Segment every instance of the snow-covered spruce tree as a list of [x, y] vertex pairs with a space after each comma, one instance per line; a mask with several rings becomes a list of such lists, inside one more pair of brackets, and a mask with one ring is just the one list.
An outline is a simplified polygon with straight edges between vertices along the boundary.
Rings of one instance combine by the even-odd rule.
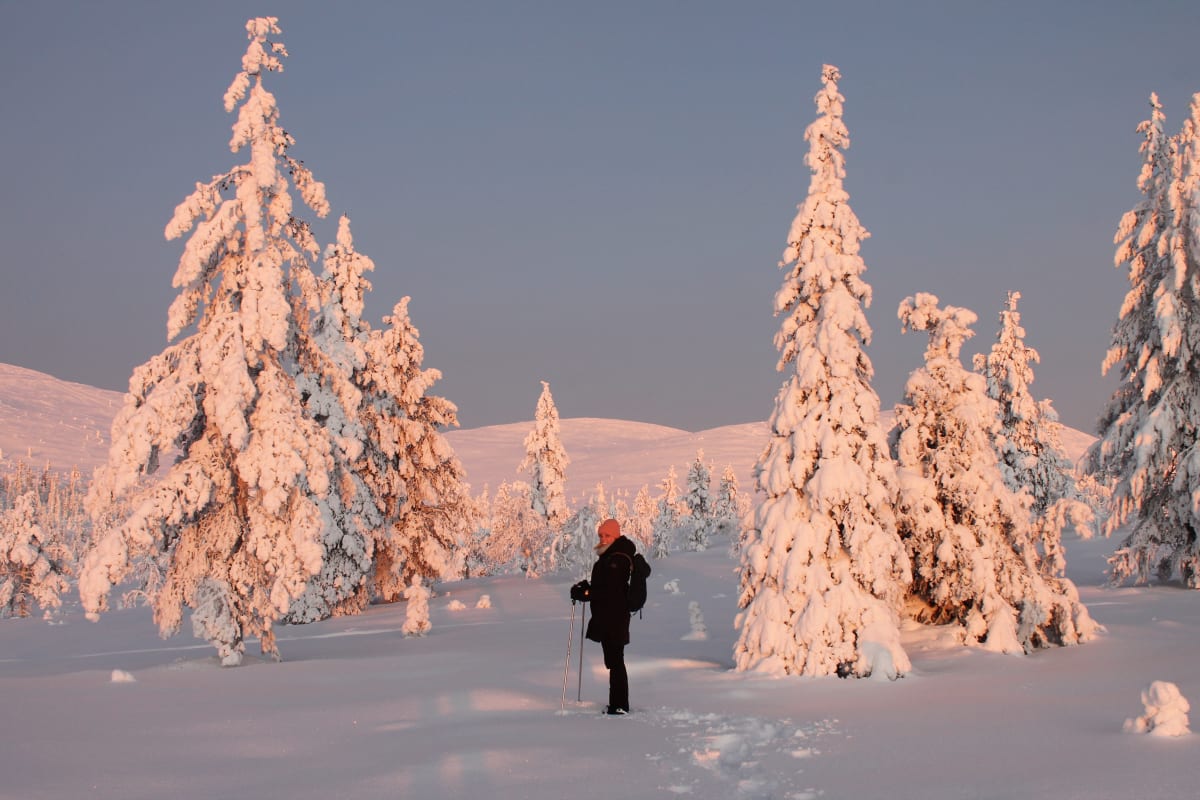
[[622, 530], [626, 536], [636, 542], [640, 549], [647, 550], [651, 547], [653, 540], [653, 523], [656, 513], [656, 505], [650, 494], [648, 485], [644, 484], [636, 493], [628, 522], [622, 524]]
[[596, 532], [600, 522], [607, 517], [607, 510], [599, 510], [594, 497], [591, 502], [583, 503], [563, 524], [559, 533], [554, 537], [550, 559], [553, 570], [577, 578], [585, 578], [595, 558], [593, 547], [596, 542]]
[[23, 461], [18, 461], [12, 469], [0, 475], [0, 512], [14, 509], [19, 499], [25, 495], [30, 495], [33, 510], [31, 520], [42, 532], [42, 540], [53, 542], [63, 566], [64, 574], [74, 574], [76, 565], [80, 562], [90, 540], [91, 523], [84, 506], [87, 487], [78, 468], [74, 468], [64, 475], [46, 468], [40, 474], [30, 470]]
[[401, 630], [406, 637], [423, 636], [431, 629], [428, 606], [431, 593], [430, 588], [422, 584], [421, 577], [418, 575], [413, 577], [411, 583], [403, 590], [403, 596], [407, 600], [405, 621]]
[[651, 540], [652, 558], [659, 559], [667, 557], [672, 550], [681, 513], [676, 471], [674, 465], [671, 465], [667, 475], [660, 485], [662, 491], [656, 505], [656, 511], [651, 527]]
[[1028, 389], [1034, 378], [1032, 365], [1039, 362], [1038, 351], [1026, 345], [1017, 305], [1021, 294], [1010, 291], [1005, 309], [1000, 314], [1001, 328], [989, 353], [976, 355], [973, 362], [976, 370], [985, 376], [987, 395], [998, 403], [1000, 424], [995, 443], [1006, 484], [1014, 491], [1028, 491], [1032, 501], [1032, 520], [1040, 543], [1039, 566], [1046, 574], [1061, 575], [1066, 568], [1061, 541], [1064, 530], [1073, 528], [1090, 537], [1096, 514], [1077, 487], [1073, 467], [1062, 450], [1061, 425], [1049, 399], [1037, 402]]
[[536, 408], [534, 426], [524, 441], [526, 455], [518, 469], [530, 473], [530, 500], [533, 508], [551, 530], [560, 525], [569, 513], [565, 496], [565, 471], [570, 461], [559, 437], [559, 415], [550, 391], [549, 383], [543, 381], [541, 394]]
[[328, 508], [334, 523], [323, 527], [321, 571], [310, 579], [303, 594], [294, 601], [283, 621], [304, 624], [334, 615], [360, 612], [369, 603], [369, 576], [380, 530], [384, 527], [385, 502], [395, 478], [386, 474], [381, 482], [374, 467], [381, 462], [379, 431], [366, 429], [364, 421], [376, 399], [364, 394], [369, 325], [361, 319], [365, 295], [371, 288], [364, 274], [375, 267], [369, 258], [355, 251], [347, 216], [339, 218], [336, 243], [325, 249], [324, 271], [318, 280], [303, 263], [292, 266], [299, 291], [292, 298], [297, 328], [289, 353], [297, 368], [296, 383], [308, 414], [330, 435], [332, 464]]
[[467, 542], [462, 577], [467, 579], [495, 574], [495, 568], [489, 559], [487, 551], [488, 541], [491, 535], [492, 509], [489, 487], [486, 483], [479, 495], [471, 499], [474, 525]]
[[1144, 134], [1143, 167], [1137, 184], [1145, 199], [1122, 218], [1115, 239], [1117, 268], [1128, 266], [1129, 287], [1104, 364], [1106, 372], [1115, 368], [1120, 382], [1099, 424], [1100, 439], [1089, 452], [1089, 469], [1113, 482], [1111, 513], [1104, 530], [1109, 534], [1128, 525], [1128, 534], [1109, 561], [1112, 581], [1146, 580], [1153, 574], [1163, 581], [1177, 575], [1188, 588], [1200, 588], [1200, 449], [1196, 444], [1200, 423], [1200, 138], [1200, 96], [1193, 97], [1190, 116], [1177, 137], [1167, 138], [1163, 132], [1163, 116], [1156, 97], [1151, 97], [1152, 116], [1138, 128]]
[[734, 654], [737, 669], [780, 674], [898, 677], [911, 667], [899, 636], [899, 611], [910, 576], [909, 563], [895, 528], [896, 477], [880, 422], [879, 400], [870, 383], [874, 371], [863, 349], [871, 334], [863, 310], [871, 296], [859, 247], [868, 234], [851, 209], [844, 186], [844, 150], [848, 145], [836, 67], [825, 65], [822, 73], [823, 87], [815, 97], [818, 115], [803, 135], [810, 146], [805, 160], [812, 173], [808, 194], [792, 224], [780, 266], [787, 272], [775, 299], [775, 313], [785, 317], [775, 338], [781, 371], [794, 364], [794, 373], [781, 385], [770, 421], [770, 438], [754, 469], [755, 482], [765, 499], [747, 523], [747, 541], [742, 553], [737, 642]]
[[[275, 99], [263, 86], [264, 73], [280, 71], [284, 46], [267, 38], [280, 33], [275, 18], [257, 18], [247, 23], [250, 44], [224, 100], [227, 112], [239, 108], [230, 150], [249, 150], [249, 160], [202, 184], [178, 207], [165, 232], [169, 240], [191, 232], [173, 282], [181, 291], [168, 312], [168, 339], [178, 341], [134, 371], [124, 405], [114, 421], [108, 464], [98, 470], [89, 495], [89, 509], [98, 523], [112, 504], [128, 501], [134, 512], [120, 524], [98, 532], [80, 576], [80, 595], [90, 619], [106, 609], [111, 588], [126, 579], [140, 558], [163, 564], [163, 581], [149, 597], [161, 635], [178, 632], [185, 608], [193, 608], [193, 629], [216, 647], [224, 665], [240, 664], [246, 637], [259, 636], [263, 653], [278, 657], [273, 627], [320, 570], [329, 526], [335, 525], [336, 511], [330, 500], [335, 445], [326, 429], [313, 418], [297, 385], [297, 366], [288, 355], [299, 334], [291, 300], [319, 249], [306, 224], [296, 216], [288, 177], [306, 204], [321, 217], [329, 210], [322, 187], [304, 164], [288, 154], [294, 139], [279, 126]], [[176, 450], [174, 463], [159, 472], [159, 456]]]
[[364, 388], [374, 400], [372, 411], [365, 415], [381, 442], [386, 442], [384, 472], [391, 481], [398, 475], [401, 485], [384, 493], [395, 504], [386, 511], [390, 523], [376, 541], [374, 584], [377, 595], [388, 601], [396, 600], [418, 575], [428, 583], [461, 573], [467, 539], [476, 524], [463, 466], [441, 430], [458, 424], [455, 404], [429, 391], [442, 376], [439, 370], [423, 367], [424, 351], [408, 313], [409, 297], [404, 297], [384, 320], [390, 327], [371, 336], [367, 348], [370, 379]]
[[702, 551], [707, 549], [714, 524], [713, 503], [710, 497], [711, 481], [711, 467], [703, 463], [703, 451], [699, 450], [686, 478], [686, 490], [684, 501], [689, 513], [687, 541], [687, 549], [694, 551]]
[[544, 566], [546, 545], [544, 520], [533, 511], [529, 498], [530, 492], [528, 484], [519, 481], [511, 483], [503, 482], [497, 489], [492, 502], [491, 533], [487, 540], [487, 550], [490, 560], [500, 572], [519, 572], [530, 578], [537, 578]]
[[740, 521], [745, 512], [743, 498], [739, 491], [739, 484], [731, 465], [726, 465], [721, 477], [713, 510], [715, 532], [718, 536], [729, 539], [732, 552], [740, 552]]
[[61, 595], [68, 591], [71, 566], [68, 551], [64, 544], [55, 538], [54, 531], [38, 523], [39, 500], [35, 490], [29, 490], [15, 499], [11, 508], [0, 511], [0, 617], [28, 617], [34, 603], [48, 614], [61, 608]]
[[601, 520], [611, 518], [618, 520], [621, 526], [622, 534], [634, 541], [640, 541], [638, 537], [643, 536], [633, 519], [628, 500], [628, 490], [622, 489], [614, 491], [606, 509], [598, 508]]
[[1029, 517], [1030, 495], [1014, 491], [1006, 484], [994, 445], [1000, 426], [999, 405], [987, 395], [985, 378], [964, 368], [958, 355], [976, 317], [972, 311], [951, 306], [942, 309], [932, 294], [919, 294], [900, 303], [898, 314], [904, 329], [930, 333], [924, 367], [914, 371], [907, 382], [905, 402], [897, 407], [891, 445], [899, 468], [900, 492], [897, 523], [912, 564], [910, 611], [920, 622], [960, 625], [964, 642], [1002, 653], [1020, 653], [1051, 645], [1071, 645], [1090, 639], [1097, 629], [1068, 579], [1045, 573], [1039, 565], [1037, 533]]
[[[1136, 129], [1145, 136], [1140, 148], [1144, 160], [1137, 183], [1143, 199], [1121, 218], [1115, 237], [1115, 264], [1118, 270], [1127, 266], [1130, 289], [1124, 299], [1103, 366], [1105, 374], [1117, 368], [1120, 382], [1097, 425], [1100, 437], [1086, 455], [1089, 472], [1114, 483], [1133, 466], [1136, 434], [1144, 421], [1147, 400], [1160, 388], [1161, 341], [1155, 318], [1155, 295], [1169, 268], [1166, 232], [1170, 224], [1169, 193], [1175, 144], [1163, 131], [1165, 119], [1156, 95], [1150, 95], [1151, 116]], [[1113, 506], [1124, 506], [1111, 516], [1105, 532], [1109, 535], [1127, 520], [1133, 505], [1127, 500]]]

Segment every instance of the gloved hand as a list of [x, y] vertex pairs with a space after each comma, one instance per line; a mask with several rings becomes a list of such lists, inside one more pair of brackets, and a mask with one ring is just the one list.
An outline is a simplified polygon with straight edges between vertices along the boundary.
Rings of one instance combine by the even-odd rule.
[[590, 583], [585, 579], [571, 586], [570, 591], [570, 597], [573, 602], [588, 602], [590, 598]]

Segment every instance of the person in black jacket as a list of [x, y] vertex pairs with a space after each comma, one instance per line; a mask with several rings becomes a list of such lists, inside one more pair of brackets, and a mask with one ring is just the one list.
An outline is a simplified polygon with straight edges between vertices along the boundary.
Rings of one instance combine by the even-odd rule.
[[636, 547], [632, 541], [621, 535], [618, 520], [608, 519], [600, 524], [597, 532], [599, 541], [595, 548], [598, 558], [592, 569], [588, 591], [592, 615], [586, 630], [586, 638], [602, 645], [605, 666], [609, 671], [609, 703], [605, 710], [608, 715], [628, 714], [630, 708], [628, 678], [624, 660], [624, 649], [630, 640], [630, 613], [628, 608], [627, 593]]

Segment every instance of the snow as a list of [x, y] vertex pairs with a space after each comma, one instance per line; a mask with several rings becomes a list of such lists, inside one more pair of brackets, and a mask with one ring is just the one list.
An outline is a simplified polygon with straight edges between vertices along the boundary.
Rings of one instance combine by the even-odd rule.
[[[221, 669], [209, 644], [182, 635], [162, 642], [146, 609], [112, 610], [94, 624], [84, 621], [75, 602], [59, 626], [32, 619], [0, 622], [0, 689], [11, 721], [0, 750], [1, 797], [37, 800], [172, 798], [204, 800], [233, 794], [287, 797], [516, 799], [685, 797], [692, 798], [906, 798], [934, 800], [969, 797], [1170, 798], [1193, 796], [1197, 774], [1195, 737], [1130, 737], [1121, 730], [1151, 680], [1173, 680], [1186, 697], [1200, 690], [1194, 666], [1200, 652], [1196, 594], [1174, 587], [1106, 588], [1098, 577], [1111, 541], [1068, 541], [1068, 572], [1108, 633], [1088, 645], [1011, 658], [962, 647], [941, 637], [942, 630], [909, 624], [902, 634], [913, 668], [899, 681], [769, 678], [732, 672], [735, 575], [724, 547], [657, 561], [645, 615], [634, 621], [628, 656], [634, 712], [621, 720], [600, 715], [607, 687], [598, 646], [585, 644], [582, 703], [575, 703], [578, 664], [572, 651], [566, 714], [559, 713], [570, 612], [566, 580], [504, 577], [440, 584], [429, 608], [432, 627], [424, 637], [404, 638], [405, 603], [372, 606], [362, 615], [276, 629], [283, 660], [275, 664], [248, 647], [243, 667]], [[708, 639], [686, 639], [692, 602], [704, 607]], [[487, 594], [491, 607], [449, 610], [452, 602]]]
[[35, 470], [48, 465], [64, 473], [74, 466], [79, 466], [85, 475], [90, 475], [91, 468], [107, 460], [111, 423], [123, 403], [123, 394], [63, 381], [39, 372], [7, 364], [0, 364], [0, 468], [9, 467], [19, 459]]
[[[609, 491], [620, 490], [634, 494], [645, 484], [656, 492], [671, 465], [682, 471], [693, 461], [697, 450], [703, 448], [709, 461], [723, 469], [726, 464], [732, 465], [740, 485], [744, 487], [752, 485], [751, 470], [767, 434], [766, 422], [752, 422], [696, 432], [639, 422], [590, 418], [561, 418], [560, 439], [571, 460], [566, 476], [567, 498], [573, 502], [602, 482]], [[523, 479], [517, 468], [524, 456], [523, 440], [533, 426], [531, 421], [449, 432], [446, 437], [466, 466], [473, 492], [479, 493], [486, 484], [494, 491], [500, 482]]]
[[1126, 721], [1124, 728], [1126, 732], [1147, 733], [1157, 736], [1182, 736], [1189, 733], [1187, 712], [1191, 709], [1189, 703], [1175, 684], [1163, 681], [1155, 681], [1141, 694], [1145, 712], [1142, 716]]
[[[585, 643], [582, 702], [576, 703], [578, 619], [572, 624], [567, 578], [499, 577], [435, 584], [426, 636], [405, 637], [406, 603], [370, 606], [362, 615], [276, 628], [282, 662], [265, 659], [251, 642], [241, 667], [221, 668], [211, 645], [184, 632], [161, 641], [148, 609], [115, 609], [88, 623], [72, 594], [55, 625], [37, 618], [0, 621], [0, 691], [9, 721], [0, 748], [0, 798], [7, 800], [151, 800], [249, 796], [492, 800], [630, 797], [953, 800], [965, 797], [1176, 798], [1195, 795], [1197, 738], [1123, 734], [1125, 721], [1141, 712], [1140, 694], [1155, 681], [1173, 683], [1184, 699], [1200, 693], [1198, 596], [1176, 584], [1110, 588], [1101, 576], [1115, 540], [1065, 538], [1068, 576], [1104, 632], [1090, 643], [1015, 658], [962, 647], [944, 628], [905, 623], [900, 636], [913, 665], [900, 680], [776, 679], [733, 671], [736, 564], [724, 544], [655, 561], [645, 615], [634, 621], [627, 655], [634, 712], [624, 719], [603, 717], [607, 681], [598, 646]], [[626, 488], [661, 479], [670, 463], [688, 464], [700, 446], [718, 466], [729, 461], [742, 478], [767, 435], [762, 422], [695, 433], [625, 421], [567, 419], [561, 432], [573, 464], [567, 479], [584, 490], [610, 475]], [[531, 421], [449, 434], [476, 487], [515, 470]], [[34, 418], [0, 418], [0, 440], [43, 435], [56, 429], [57, 412]], [[60, 384], [35, 373], [20, 394], [49, 410]], [[574, 637], [566, 713], [559, 715], [568, 632]], [[691, 638], [693, 602], [702, 612], [707, 638]], [[17, 393], [0, 378], [0, 403]]]

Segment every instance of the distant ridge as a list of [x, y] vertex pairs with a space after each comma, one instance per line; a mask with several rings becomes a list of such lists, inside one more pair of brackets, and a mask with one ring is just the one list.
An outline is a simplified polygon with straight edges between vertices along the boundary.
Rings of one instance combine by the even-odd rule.
[[[743, 492], [752, 490], [751, 472], [768, 435], [767, 422], [742, 423], [694, 432], [648, 423], [598, 418], [565, 418], [560, 421], [561, 438], [571, 462], [567, 470], [567, 494], [573, 500], [591, 495], [599, 482], [609, 491], [622, 490], [633, 496], [642, 485], [649, 486], [653, 496], [672, 464], [681, 490], [698, 449], [704, 450], [704, 462], [712, 465], [714, 487], [726, 465], [732, 466]], [[13, 468], [18, 460], [37, 470], [48, 466], [61, 472], [77, 467], [86, 475], [107, 459], [111, 422], [124, 401], [121, 393], [69, 382], [22, 367], [0, 364], [0, 470]], [[516, 471], [524, 455], [523, 440], [534, 424], [529, 421], [447, 432], [447, 437], [467, 469], [467, 479], [476, 495], [487, 485], [492, 493], [501, 482], [527, 479]], [[1062, 435], [1068, 457], [1076, 460], [1095, 437], [1067, 427]], [[887, 410], [882, 417], [889, 425], [893, 414]]]
[[[704, 450], [704, 462], [712, 464], [714, 491], [726, 464], [732, 466], [742, 489], [749, 492], [752, 468], [767, 438], [766, 422], [731, 425], [694, 433], [649, 423], [593, 418], [561, 418], [560, 435], [570, 461], [566, 471], [568, 500], [592, 495], [597, 484], [602, 482], [607, 492], [625, 489], [632, 497], [643, 484], [649, 486], [653, 496], [673, 464], [681, 492], [686, 485], [686, 476], [699, 448]], [[516, 471], [524, 456], [524, 438], [532, 428], [533, 421], [447, 432], [447, 438], [466, 467], [473, 492], [478, 494], [486, 483], [492, 494], [500, 482], [529, 479]]]
[[122, 403], [123, 394], [81, 384], [64, 381], [37, 371], [0, 363], [0, 469], [11, 469], [18, 460], [37, 470], [47, 467], [64, 472], [76, 466], [86, 475], [107, 458], [111, 423]]

